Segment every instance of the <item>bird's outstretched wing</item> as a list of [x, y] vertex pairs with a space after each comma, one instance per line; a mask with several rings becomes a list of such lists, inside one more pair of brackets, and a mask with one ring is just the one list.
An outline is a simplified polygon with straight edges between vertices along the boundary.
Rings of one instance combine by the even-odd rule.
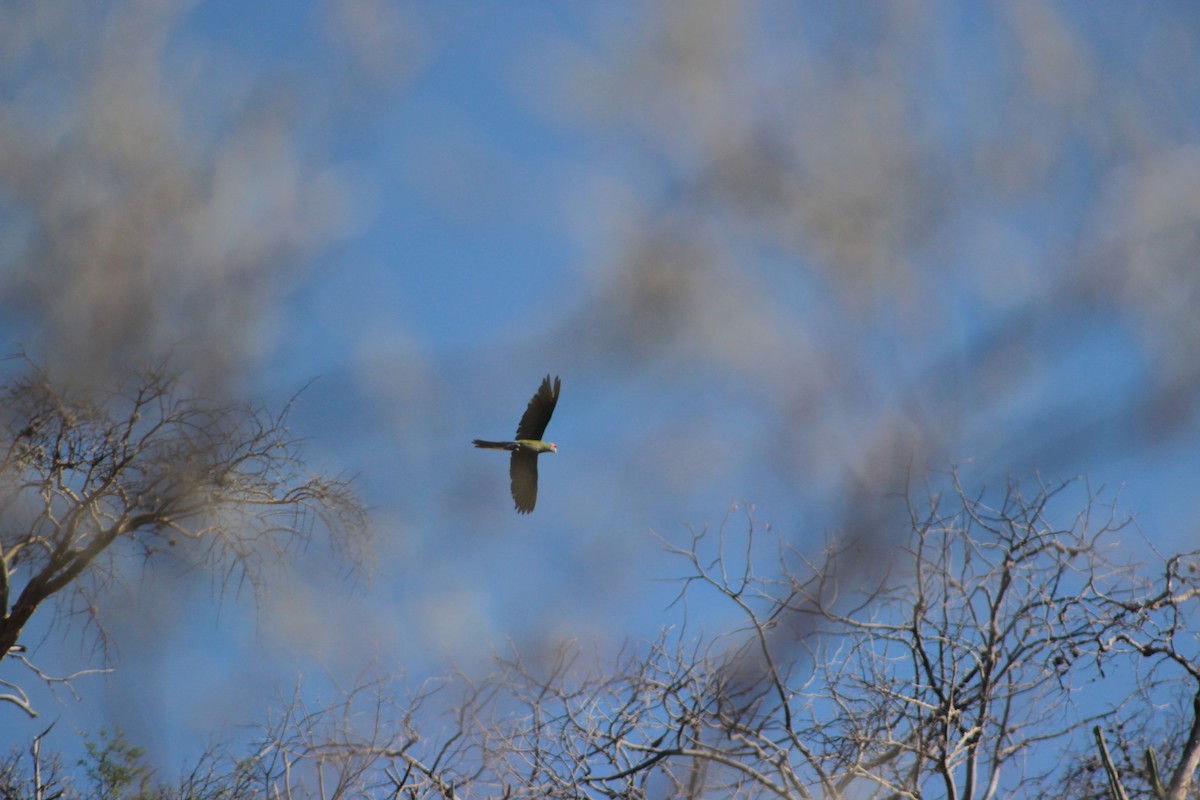
[[[535, 440], [541, 440], [555, 408], [558, 399], [560, 388], [560, 379], [556, 377], [551, 389], [550, 375], [547, 375], [538, 390], [530, 401], [517, 428], [516, 439]], [[534, 474], [535, 479], [534, 494], [536, 494], [536, 468]]]
[[536, 505], [538, 476], [537, 467], [538, 453], [525, 449], [519, 449], [512, 452], [510, 465], [511, 491], [518, 513], [531, 513]]

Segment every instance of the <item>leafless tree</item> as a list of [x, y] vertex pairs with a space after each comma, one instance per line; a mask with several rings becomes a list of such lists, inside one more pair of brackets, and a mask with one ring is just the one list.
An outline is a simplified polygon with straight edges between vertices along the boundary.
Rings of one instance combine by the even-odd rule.
[[[1195, 778], [1200, 761], [1200, 633], [1188, 623], [1200, 599], [1200, 551], [1163, 557], [1155, 553], [1157, 574], [1142, 575], [1134, 586], [1104, 596], [1104, 604], [1115, 613], [1127, 615], [1128, 623], [1112, 630], [1097, 643], [1107, 661], [1123, 661], [1136, 676], [1136, 702], [1112, 719], [1106, 728], [1114, 741], [1112, 764], [1116, 769], [1119, 783], [1128, 796], [1172, 800], [1200, 796]], [[1107, 797], [1097, 785], [1102, 782], [1105, 754], [1103, 747], [1099, 753], [1079, 758], [1070, 774], [1078, 786], [1093, 784], [1090, 797]]]
[[[1089, 679], [1113, 650], [1106, 644], [1133, 621], [1106, 600], [1129, 575], [1129, 568], [1107, 558], [1107, 541], [1120, 525], [1110, 517], [1097, 522], [1086, 514], [1057, 526], [1045, 509], [1062, 487], [1039, 487], [1031, 498], [1012, 488], [995, 509], [957, 488], [947, 508], [936, 498], [919, 514], [914, 507], [909, 532], [873, 574], [844, 569], [844, 560], [880, 558], [855, 543], [834, 543], [815, 560], [777, 546], [774, 575], [765, 576], [753, 526], [743, 538], [722, 527], [713, 554], [705, 533], [675, 551], [689, 562], [688, 585], [712, 588], [746, 621], [735, 644], [687, 642], [680, 636], [667, 636], [604, 679], [576, 684], [536, 679], [520, 668], [503, 682], [519, 687], [530, 713], [509, 738], [530, 768], [519, 784], [538, 776], [546, 793], [628, 797], [648, 794], [807, 797], [994, 797], [1032, 790], [1056, 772], [1056, 761], [1036, 755], [1074, 743], [1078, 731], [1121, 708], [1130, 697], [1117, 693], [1106, 703], [1079, 704], [1071, 692], [1073, 682]], [[868, 583], [846, 578], [874, 574]]]
[[[64, 767], [61, 758], [56, 755], [44, 757], [42, 753], [42, 744], [45, 737], [54, 726], [53, 722], [49, 727], [33, 738], [26, 753], [15, 750], [0, 761], [0, 796], [7, 800], [22, 800], [29, 797], [38, 800], [55, 800], [68, 796], [71, 786], [69, 773]], [[27, 756], [29, 760], [29, 768], [25, 770], [23, 760]]]
[[[572, 641], [539, 659], [513, 651], [483, 680], [460, 675], [407, 692], [385, 679], [363, 679], [321, 703], [297, 688], [247, 746], [248, 756], [210, 757], [197, 772], [208, 784], [276, 797], [517, 798], [759, 797], [986, 798], [1017, 796], [1110, 797], [1110, 785], [1120, 785], [1129, 797], [1195, 798], [1197, 659], [1185, 620], [1200, 595], [1195, 554], [1127, 561], [1118, 542], [1138, 532], [1079, 482], [1010, 486], [992, 503], [952, 479], [926, 502], [912, 504], [895, 546], [873, 553], [860, 542], [834, 539], [817, 555], [802, 553], [746, 513], [744, 529], [733, 519], [668, 548], [686, 564], [679, 606], [685, 612], [705, 606], [707, 619], [732, 610], [742, 624], [714, 635], [685, 619], [612, 659], [594, 658]], [[881, 561], [871, 570], [849, 570], [846, 560]], [[1108, 731], [1106, 751], [1096, 749], [1095, 728]], [[1100, 767], [1110, 749], [1111, 780]]]
[[[331, 544], [355, 563], [362, 563], [366, 541], [365, 513], [350, 486], [341, 478], [309, 474], [286, 424], [286, 416], [229, 402], [208, 402], [168, 370], [140, 373], [107, 390], [88, 382], [82, 388], [59, 382], [44, 370], [22, 360], [25, 367], [0, 390], [3, 408], [0, 412], [0, 512], [5, 522], [0, 534], [0, 658], [11, 651], [33, 614], [53, 599], [60, 620], [82, 617], [103, 638], [103, 622], [93, 598], [107, 586], [146, 561], [171, 560], [211, 570], [226, 584], [260, 589], [265, 570], [293, 548], [305, 545], [317, 529], [329, 532]], [[34, 710], [16, 694], [5, 698], [30, 714]]]
[[[1038, 484], [1027, 494], [1014, 484], [991, 505], [952, 481], [945, 496], [911, 507], [907, 528], [878, 570], [846, 570], [844, 560], [878, 558], [855, 542], [835, 542], [815, 557], [803, 555], [747, 518], [744, 533], [727, 524], [670, 548], [686, 562], [683, 604], [715, 599], [744, 621], [735, 631], [713, 636], [678, 625], [600, 667], [590, 665], [581, 647], [568, 643], [548, 658], [500, 657], [495, 673], [479, 683], [460, 677], [434, 693], [388, 697], [383, 684], [369, 683], [325, 707], [310, 709], [296, 696], [255, 752], [265, 782], [286, 797], [321, 785], [322, 796], [467, 797], [906, 797], [1109, 796], [1090, 729], [1098, 724], [1114, 732], [1115, 774], [1133, 797], [1192, 797], [1197, 714], [1192, 709], [1197, 659], [1182, 645], [1195, 639], [1182, 623], [1197, 594], [1189, 555], [1144, 564], [1123, 561], [1116, 540], [1136, 532], [1095, 498], [1086, 495], [1084, 512], [1064, 515], [1061, 506], [1087, 488], [1078, 483]], [[458, 703], [434, 705], [459, 690]], [[1146, 736], [1158, 738], [1147, 762]], [[1153, 777], [1161, 774], [1162, 794], [1154, 794]]]

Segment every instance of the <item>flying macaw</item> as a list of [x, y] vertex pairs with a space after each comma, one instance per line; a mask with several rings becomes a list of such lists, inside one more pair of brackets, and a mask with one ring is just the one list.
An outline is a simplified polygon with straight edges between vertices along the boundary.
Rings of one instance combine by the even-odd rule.
[[557, 403], [560, 389], [560, 380], [556, 375], [552, 387], [548, 374], [529, 403], [518, 425], [515, 441], [498, 442], [475, 439], [472, 443], [478, 448], [512, 450], [510, 465], [511, 491], [518, 513], [529, 513], [533, 511], [537, 497], [537, 456], [544, 452], [557, 453], [556, 443], [542, 441], [542, 437]]

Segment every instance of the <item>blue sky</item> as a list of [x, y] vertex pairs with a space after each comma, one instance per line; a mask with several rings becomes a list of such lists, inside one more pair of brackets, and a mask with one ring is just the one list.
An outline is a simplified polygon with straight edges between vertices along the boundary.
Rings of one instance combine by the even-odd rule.
[[[217, 297], [250, 297], [234, 336], [183, 326], [201, 349], [228, 347], [240, 354], [230, 382], [246, 395], [277, 406], [302, 389], [291, 419], [315, 465], [356, 476], [375, 519], [377, 561], [371, 580], [349, 579], [316, 543], [278, 574], [263, 606], [166, 565], [113, 596], [114, 675], [80, 680], [82, 700], [42, 698], [47, 715], [84, 730], [119, 723], [162, 764], [177, 765], [205, 737], [262, 716], [276, 686], [288, 691], [299, 673], [314, 692], [370, 668], [416, 676], [485, 668], [493, 650], [579, 638], [609, 649], [678, 621], [668, 608], [682, 564], [664, 555], [654, 533], [675, 540], [721, 521], [735, 502], [803, 548], [850, 523], [858, 503], [885, 508], [908, 472], [937, 477], [958, 462], [978, 487], [1081, 474], [1137, 517], [1148, 538], [1168, 549], [1194, 547], [1195, 377], [1186, 357], [1200, 330], [1154, 295], [1194, 297], [1200, 271], [1169, 243], [1196, 235], [1200, 201], [1168, 178], [1197, 168], [1195, 82], [1174, 83], [1174, 65], [1194, 51], [1200, 26], [1186, 7], [1159, 3], [1133, 21], [1116, 5], [1098, 13], [1081, 4], [969, 8], [937, 3], [859, 14], [825, 6], [695, 4], [283, 3], [209, 2], [183, 12], [161, 52], [166, 86], [179, 87], [185, 112], [212, 127], [196, 133], [197, 151], [218, 153], [240, 115], [278, 102], [281, 145], [262, 160], [238, 160], [226, 206], [257, 208], [259, 181], [284, 199], [254, 220], [301, 243], [283, 266], [222, 277]], [[530, 518], [512, 513], [504, 456], [472, 450], [470, 439], [506, 437], [544, 374], [563, 376], [562, 399], [547, 434], [562, 450], [542, 460], [539, 506]], [[75, 633], [46, 637], [38, 654], [59, 673], [100, 662]], [[340, 35], [329, 20], [356, 8], [375, 23]], [[725, 610], [698, 604], [691, 617], [718, 631], [729, 623]], [[19, 720], [6, 730], [20, 743], [43, 722]], [[35, 323], [11, 336], [40, 353]], [[304, 240], [306, 212], [328, 226]]]

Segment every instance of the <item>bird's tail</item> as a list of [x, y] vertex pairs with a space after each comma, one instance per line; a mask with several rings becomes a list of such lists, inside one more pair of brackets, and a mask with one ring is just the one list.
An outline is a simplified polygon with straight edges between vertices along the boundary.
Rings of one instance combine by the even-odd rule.
[[519, 447], [516, 442], [498, 442], [475, 439], [473, 443], [477, 448], [511, 450], [515, 450]]

